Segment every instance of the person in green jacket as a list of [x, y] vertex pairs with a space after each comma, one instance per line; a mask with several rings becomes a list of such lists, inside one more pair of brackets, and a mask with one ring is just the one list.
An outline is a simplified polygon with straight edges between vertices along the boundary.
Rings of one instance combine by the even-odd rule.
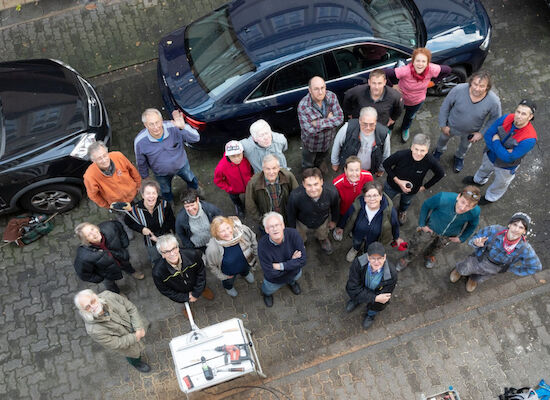
[[128, 362], [139, 371], [145, 373], [150, 371], [150, 366], [141, 360], [141, 355], [145, 347], [142, 339], [147, 333], [148, 321], [141, 316], [135, 305], [126, 298], [115, 293], [107, 290], [98, 294], [87, 288], [77, 293], [74, 298], [74, 303], [85, 322], [86, 331], [93, 340], [108, 349], [125, 356]]
[[478, 186], [468, 185], [459, 193], [441, 192], [427, 199], [422, 205], [419, 220], [419, 225], [409, 244], [408, 254], [400, 259], [396, 268], [399, 272], [407, 267], [411, 260], [421, 253], [425, 257], [425, 268], [433, 268], [436, 260], [435, 255], [437, 251], [451, 243], [461, 243], [466, 241], [473, 233], [479, 223], [480, 207], [477, 205], [481, 196]]

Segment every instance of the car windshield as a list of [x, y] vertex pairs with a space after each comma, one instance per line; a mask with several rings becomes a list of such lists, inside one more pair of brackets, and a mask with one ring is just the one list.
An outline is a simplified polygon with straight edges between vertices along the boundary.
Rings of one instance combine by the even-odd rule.
[[412, 5], [406, 0], [362, 0], [366, 13], [369, 24], [375, 37], [389, 40], [407, 47], [416, 47], [418, 40], [418, 34], [415, 19], [412, 13]]
[[255, 69], [254, 65], [244, 50], [236, 36], [229, 18], [227, 6], [187, 26], [185, 33], [185, 45], [190, 65], [193, 70], [195, 76], [205, 91], [209, 93], [232, 82], [242, 75]]

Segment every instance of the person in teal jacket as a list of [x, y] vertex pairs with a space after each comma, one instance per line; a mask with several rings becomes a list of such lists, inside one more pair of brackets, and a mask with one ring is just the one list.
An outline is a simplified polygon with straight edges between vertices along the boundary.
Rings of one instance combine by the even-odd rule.
[[435, 255], [437, 251], [452, 242], [457, 243], [465, 242], [473, 233], [479, 223], [480, 209], [478, 205], [481, 195], [479, 188], [470, 184], [464, 188], [461, 193], [441, 192], [427, 199], [422, 205], [419, 220], [419, 226], [409, 244], [408, 254], [400, 259], [397, 268], [398, 272], [404, 270], [413, 258], [422, 253], [424, 257], [426, 268], [433, 268], [436, 259]]

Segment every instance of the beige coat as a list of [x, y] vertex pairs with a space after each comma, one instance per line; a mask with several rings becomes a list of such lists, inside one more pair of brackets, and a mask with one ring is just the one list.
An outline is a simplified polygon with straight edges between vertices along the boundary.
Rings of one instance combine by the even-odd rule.
[[[241, 236], [240, 240], [238, 242], [245, 258], [254, 271], [257, 260], [257, 243], [256, 236], [250, 228], [243, 224], [235, 217], [231, 217], [234, 221], [234, 240]], [[222, 261], [225, 249], [222, 242], [212, 237], [208, 243], [204, 257], [204, 261], [206, 265], [210, 270], [218, 279], [223, 280], [229, 279], [229, 276], [225, 275], [221, 270]]]
[[141, 328], [147, 330], [148, 321], [143, 318], [139, 313], [135, 305], [126, 298], [111, 291], [105, 291], [97, 295], [106, 302], [104, 309], [109, 312], [109, 316], [102, 316], [91, 321], [85, 321], [86, 330], [92, 339], [107, 349], [112, 350], [127, 357], [135, 358], [139, 358], [141, 353], [144, 349], [144, 338], [138, 342], [134, 333]]

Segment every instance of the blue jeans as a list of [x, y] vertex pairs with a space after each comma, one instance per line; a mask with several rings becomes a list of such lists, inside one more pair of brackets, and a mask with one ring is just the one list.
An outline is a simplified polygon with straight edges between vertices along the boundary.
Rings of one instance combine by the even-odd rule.
[[396, 195], [401, 194], [399, 207], [398, 210], [399, 212], [403, 212], [407, 210], [409, 208], [413, 198], [414, 198], [415, 194], [407, 194], [400, 191], [396, 190], [392, 187], [386, 182], [384, 185], [384, 191], [388, 196], [392, 200]]
[[250, 267], [249, 267], [239, 273], [233, 275], [233, 277], [221, 281], [224, 288], [225, 289], [230, 290], [233, 288], [237, 275], [240, 275], [244, 277], [247, 276], [250, 271]]
[[338, 228], [340, 228], [344, 229], [349, 219], [353, 214], [355, 212], [355, 208], [352, 204], [346, 212], [344, 215], [340, 214], [339, 219], [337, 225]]
[[198, 180], [193, 173], [190, 168], [188, 160], [183, 167], [174, 174], [170, 175], [161, 176], [155, 174], [155, 177], [159, 184], [161, 189], [162, 197], [167, 201], [173, 201], [172, 187], [171, 186], [173, 177], [176, 175], [183, 179], [187, 183], [188, 187], [194, 189], [198, 189]]
[[422, 106], [423, 102], [413, 106], [409, 106], [405, 105], [404, 108], [405, 108], [405, 112], [402, 123], [401, 130], [403, 131], [409, 129], [415, 116], [417, 112], [420, 108]]
[[[285, 283], [279, 284], [270, 282], [265, 279], [264, 278], [262, 285], [261, 290], [263, 294], [268, 296], [271, 295], [285, 285]], [[291, 282], [287, 283], [290, 285], [295, 283], [302, 275], [302, 268], [298, 273]]]

